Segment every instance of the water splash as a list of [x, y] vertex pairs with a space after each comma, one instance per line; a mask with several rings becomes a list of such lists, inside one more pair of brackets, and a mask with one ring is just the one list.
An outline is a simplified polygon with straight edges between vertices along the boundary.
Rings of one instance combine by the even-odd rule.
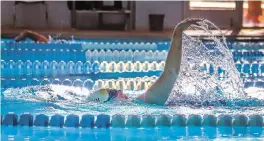
[[[239, 73], [236, 68], [233, 60], [232, 55], [227, 46], [226, 40], [222, 33], [220, 29], [208, 20], [204, 20], [197, 25], [191, 25], [189, 28], [196, 30], [198, 29], [203, 31], [203, 33], [207, 38], [208, 42], [206, 43], [202, 41], [201, 36], [196, 37], [192, 37], [187, 35], [183, 33], [183, 49], [181, 67], [180, 73], [175, 85], [173, 92], [168, 101], [170, 103], [174, 103], [180, 99], [183, 100], [189, 100], [202, 102], [203, 101], [212, 101], [225, 100], [245, 98], [246, 94], [244, 91], [243, 84]], [[217, 31], [218, 32], [212, 32], [213, 29]], [[215, 36], [220, 34], [220, 37]]]
[[87, 88], [72, 87], [60, 85], [39, 85], [37, 86], [30, 86], [19, 88], [10, 88], [4, 91], [3, 94], [6, 99], [22, 100], [27, 101], [34, 101], [53, 102], [58, 102], [62, 101], [65, 103], [73, 103], [77, 104], [82, 103], [87, 103], [87, 98], [90, 92]]
[[[194, 29], [202, 29], [212, 44], [203, 43], [200, 37], [191, 37], [184, 34], [183, 39], [183, 49], [181, 71], [173, 92], [169, 98], [167, 106], [159, 106], [143, 104], [140, 104], [133, 101], [116, 101], [112, 103], [104, 103], [88, 102], [86, 99], [90, 92], [84, 89], [65, 86], [50, 85], [46, 86], [32, 86], [21, 88], [12, 88], [5, 91], [2, 95], [1, 100], [3, 109], [7, 112], [17, 109], [17, 107], [25, 107], [27, 104], [32, 110], [39, 109], [38, 111], [34, 111], [34, 113], [42, 113], [53, 114], [57, 113], [66, 114], [78, 114], [89, 113], [98, 114], [103, 113], [112, 115], [113, 114], [159, 114], [161, 113], [166, 114], [177, 113], [181, 114], [196, 113], [228, 113], [233, 114], [241, 112], [248, 114], [263, 113], [264, 97], [263, 95], [264, 89], [260, 88], [257, 92], [255, 88], [248, 89], [248, 95], [253, 97], [246, 96], [241, 79], [233, 61], [231, 52], [228, 50], [225, 38], [221, 32], [215, 25], [205, 19], [199, 26], [190, 26]], [[208, 106], [202, 107], [198, 105], [194, 105], [193, 101], [202, 104], [205, 102], [213, 103], [218, 100], [221, 104], [222, 99], [225, 102], [223, 106], [211, 108]], [[132, 100], [143, 92], [129, 91], [131, 92], [125, 92]], [[211, 29], [216, 29], [220, 37], [215, 36]], [[22, 112], [29, 112], [29, 110], [25, 108], [18, 108]], [[38, 102], [37, 106], [32, 106], [30, 102]], [[207, 71], [204, 67], [204, 63], [206, 63]], [[227, 106], [233, 101], [233, 105]], [[221, 67], [223, 71], [219, 71]]]
[[[51, 115], [58, 114], [67, 115], [71, 114], [82, 115], [86, 113], [97, 115], [102, 113], [110, 115], [118, 114], [129, 115], [134, 114], [139, 115], [152, 114], [150, 115], [168, 114], [172, 114], [176, 113], [181, 114], [225, 114], [238, 114], [245, 113], [246, 115], [253, 114], [263, 114], [264, 102], [264, 95], [261, 100], [260, 97], [264, 91], [261, 87], [258, 91], [259, 95], [255, 93], [257, 91], [253, 91], [252, 98], [243, 99], [234, 101], [232, 105], [230, 105], [230, 101], [226, 100], [224, 105], [218, 106], [213, 102], [214, 105], [209, 105], [213, 103], [210, 103], [205, 106], [201, 105], [204, 103], [193, 103], [189, 100], [185, 100], [181, 97], [182, 101], [178, 101], [177, 105], [158, 106], [144, 103], [145, 104], [138, 103], [132, 100], [113, 101], [109, 103], [99, 103], [90, 101], [87, 101], [87, 96], [89, 95], [90, 91], [84, 88], [79, 88], [68, 86], [52, 85], [48, 85], [44, 86], [40, 85], [41, 86], [31, 86], [20, 88], [10, 88], [3, 92], [1, 99], [2, 113], [5, 114], [11, 111], [15, 112], [17, 114], [21, 114], [25, 112], [29, 112], [33, 114], [44, 114]], [[124, 92], [132, 99], [136, 97], [143, 92], [129, 91]], [[248, 89], [250, 94], [252, 90]]]

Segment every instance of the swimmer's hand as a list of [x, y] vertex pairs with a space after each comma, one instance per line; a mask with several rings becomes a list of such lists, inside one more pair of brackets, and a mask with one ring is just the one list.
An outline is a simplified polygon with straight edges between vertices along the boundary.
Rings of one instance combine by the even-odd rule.
[[177, 25], [175, 29], [176, 32], [181, 32], [185, 30], [191, 25], [198, 25], [199, 26], [198, 22], [200, 22], [204, 20], [205, 19], [198, 18], [194, 18], [190, 19], [188, 18], [184, 20]]
[[107, 89], [102, 89], [98, 90], [90, 94], [87, 99], [89, 100], [87, 101], [93, 101], [103, 103], [107, 101], [109, 97], [109, 95]]
[[27, 38], [28, 31], [26, 30], [24, 30], [24, 31], [19, 34], [19, 35], [15, 37], [15, 40], [16, 42], [23, 41]]

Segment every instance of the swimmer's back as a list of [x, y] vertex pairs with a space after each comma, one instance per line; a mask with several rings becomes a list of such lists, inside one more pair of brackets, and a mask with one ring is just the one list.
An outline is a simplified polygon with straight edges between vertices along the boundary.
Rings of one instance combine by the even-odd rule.
[[15, 41], [17, 42], [25, 40], [27, 38], [29, 38], [36, 42], [43, 43], [48, 43], [49, 41], [50, 40], [43, 35], [39, 34], [39, 33], [28, 30], [24, 30], [24, 31], [20, 33], [20, 36], [19, 34], [16, 38], [15, 36]]

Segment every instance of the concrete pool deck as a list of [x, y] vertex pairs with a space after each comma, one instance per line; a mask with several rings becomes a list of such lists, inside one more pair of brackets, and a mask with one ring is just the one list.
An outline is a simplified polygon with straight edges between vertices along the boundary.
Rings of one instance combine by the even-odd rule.
[[[59, 36], [59, 38], [64, 38], [68, 39], [72, 38], [73, 35], [75, 39], [76, 38], [82, 39], [89, 38], [121, 38], [119, 39], [125, 38], [149, 38], [154, 39], [152, 38], [170, 39], [173, 32], [173, 29], [165, 29], [164, 31], [158, 32], [153, 32], [146, 30], [121, 31], [112, 31], [108, 30], [104, 31], [102, 30], [98, 30], [78, 29], [69, 28], [67, 29], [31, 29], [42, 34], [47, 35], [45, 36], [51, 35], [52, 37]], [[222, 32], [227, 38], [232, 39], [264, 39], [264, 28], [259, 28], [261, 29], [250, 29], [230, 30], [226, 29], [222, 30]], [[12, 38], [19, 34], [19, 33], [25, 29], [21, 28], [13, 28], [1, 27], [1, 37], [4, 38]], [[204, 32], [198, 31], [194, 31], [188, 30], [187, 34], [194, 36], [200, 35], [205, 36]]]

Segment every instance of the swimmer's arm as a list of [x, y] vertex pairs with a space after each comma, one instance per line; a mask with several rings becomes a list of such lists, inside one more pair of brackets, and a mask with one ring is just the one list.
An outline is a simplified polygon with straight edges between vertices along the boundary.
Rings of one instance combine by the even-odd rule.
[[181, 62], [182, 54], [182, 32], [186, 29], [192, 24], [196, 24], [198, 22], [202, 20], [198, 19], [190, 19], [192, 20], [187, 19], [180, 23], [175, 27], [170, 48], [167, 56], [164, 71], [160, 77], [158, 79], [144, 94], [140, 95], [137, 99], [147, 103], [162, 105], [166, 102], [170, 94], [176, 80], [179, 74]]
[[17, 42], [25, 40], [26, 38], [30, 38], [32, 40], [36, 42], [48, 43], [49, 41], [45, 36], [35, 32], [28, 30], [24, 30], [19, 36], [15, 37], [15, 41]]
[[137, 99], [144, 102], [154, 104], [162, 105], [165, 103], [169, 96], [176, 80], [177, 79], [180, 68], [181, 58], [181, 51], [182, 53], [181, 43], [182, 35], [180, 30], [176, 28], [175, 28], [170, 48], [167, 56], [164, 70], [162, 74], [158, 79], [145, 93], [145, 94], [140, 95]]

